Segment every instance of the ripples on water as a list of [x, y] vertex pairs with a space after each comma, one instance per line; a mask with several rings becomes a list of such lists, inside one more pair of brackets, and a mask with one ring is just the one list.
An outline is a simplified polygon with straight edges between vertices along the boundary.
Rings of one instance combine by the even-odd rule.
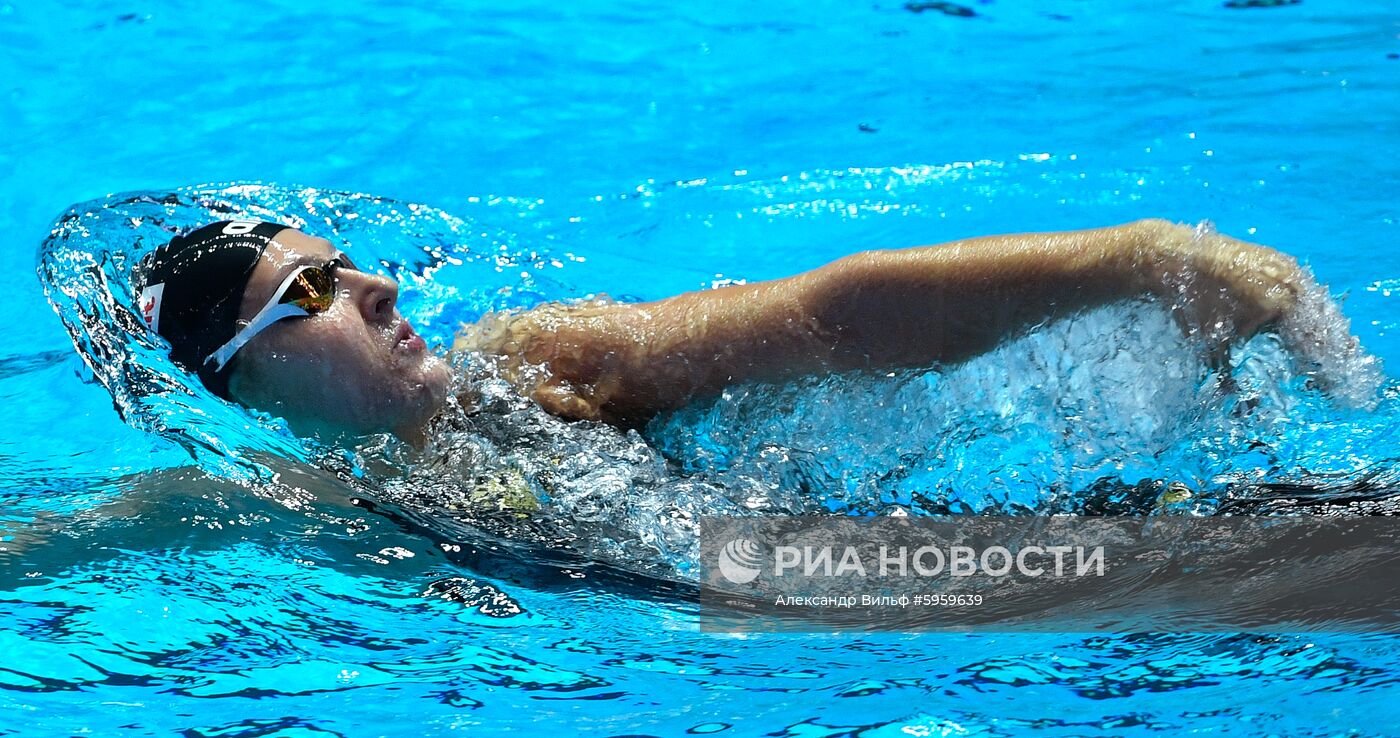
[[[114, 695], [158, 685], [172, 700], [281, 695], [299, 700], [323, 690], [355, 687], [388, 700], [417, 694], [471, 712], [467, 723], [510, 725], [522, 718], [482, 701], [482, 688], [519, 689], [543, 699], [639, 699], [662, 673], [697, 702], [714, 699], [713, 686], [751, 691], [755, 707], [823, 685], [810, 729], [851, 725], [844, 699], [870, 705], [957, 694], [984, 708], [926, 716], [931, 734], [977, 734], [977, 725], [1112, 730], [1141, 724], [1145, 703], [1092, 725], [1051, 718], [1058, 697], [1108, 700], [1266, 676], [1274, 689], [1377, 686], [1390, 670], [1338, 655], [1365, 638], [1321, 644], [1298, 638], [1167, 636], [1056, 639], [947, 637], [938, 667], [905, 679], [830, 681], [832, 674], [895, 673], [910, 667], [909, 636], [807, 638], [751, 637], [743, 664], [693, 638], [686, 583], [694, 569], [696, 515], [819, 512], [1178, 514], [1385, 511], [1397, 490], [1397, 392], [1350, 343], [1344, 320], [1329, 299], [1308, 307], [1326, 369], [1360, 408], [1333, 401], [1307, 384], [1275, 338], [1262, 335], [1235, 351], [1234, 390], [1226, 393], [1161, 307], [1118, 305], [1065, 321], [946, 371], [821, 377], [781, 386], [741, 386], [653, 422], [642, 434], [553, 418], [509, 389], [480, 357], [458, 357], [459, 370], [481, 396], [480, 412], [450, 417], [422, 456], [384, 437], [342, 450], [295, 438], [276, 420], [221, 403], [173, 368], [136, 319], [126, 275], [140, 256], [181, 228], [232, 215], [275, 219], [345, 244], [359, 263], [375, 262], [402, 285], [401, 308], [431, 342], [447, 343], [458, 324], [544, 300], [592, 297], [613, 256], [560, 246], [595, 241], [598, 232], [633, 233], [752, 219], [782, 239], [835, 222], [866, 221], [876, 242], [880, 218], [929, 217], [941, 192], [996, 192], [1010, 169], [1063, 188], [1055, 161], [1031, 161], [806, 173], [778, 179], [649, 184], [623, 197], [553, 213], [534, 200], [496, 199], [467, 203], [460, 218], [431, 208], [365, 195], [259, 185], [233, 185], [123, 196], [78, 206], [58, 222], [42, 253], [41, 277], [88, 367], [126, 421], [184, 449], [186, 461], [44, 497], [20, 494], [6, 501], [11, 550], [36, 568], [6, 590], [17, 625], [1, 632], [20, 659], [0, 671], [0, 683], [21, 690], [73, 689], [102, 684]], [[533, 514], [481, 503], [482, 495], [526, 488], [541, 501]], [[147, 625], [139, 639], [99, 648], [104, 624], [133, 618]], [[275, 710], [224, 724], [289, 730], [309, 727]], [[1237, 715], [1267, 714], [1269, 703], [1256, 697]], [[668, 633], [666, 654], [648, 647], [656, 628]], [[569, 712], [538, 702], [543, 720]], [[1169, 483], [1183, 483], [1191, 495], [1163, 495]], [[720, 726], [677, 723], [702, 733]]]
[[[1141, 499], [1124, 510], [1147, 513], [1164, 505], [1203, 514], [1265, 482], [1324, 488], [1356, 480], [1334, 477], [1359, 468], [1387, 474], [1387, 448], [1365, 437], [1393, 432], [1391, 401], [1377, 415], [1350, 409], [1306, 387], [1277, 338], [1264, 334], [1236, 350], [1232, 392], [1226, 393], [1161, 307], [1144, 303], [1109, 307], [1045, 328], [960, 366], [941, 371], [819, 377], [783, 386], [741, 386], [655, 421], [641, 435], [595, 424], [560, 422], [512, 391], [480, 356], [458, 357], [458, 369], [479, 399], [480, 410], [445, 424], [423, 457], [383, 437], [346, 453], [294, 438], [275, 420], [220, 403], [170, 364], [133, 316], [126, 273], [141, 255], [181, 227], [235, 215], [277, 219], [344, 243], [360, 260], [375, 261], [404, 285], [403, 311], [439, 344], [449, 343], [455, 326], [494, 311], [586, 295], [569, 268], [588, 256], [542, 250], [496, 226], [420, 206], [364, 195], [245, 185], [158, 195], [129, 195], [79, 207], [59, 222], [43, 256], [50, 293], [90, 366], [129, 422], [180, 442], [207, 472], [270, 484], [267, 494], [286, 499], [273, 478], [285, 460], [319, 467], [340, 479], [347, 496], [404, 506], [430, 517], [485, 526], [501, 536], [568, 544], [586, 557], [666, 575], [687, 575], [695, 560], [695, 517], [701, 514], [1079, 512], [1103, 494], [1129, 499], [1171, 482], [1191, 490], [1189, 500]], [[713, 206], [745, 201], [773, 219], [917, 210], [924, 191], [1004, 167], [985, 162], [957, 166], [823, 173], [737, 184], [682, 183], [641, 193], [649, 200], [694, 199]], [[1366, 409], [1375, 406], [1379, 376], [1372, 359], [1356, 351], [1344, 319], [1323, 292], [1300, 311], [1336, 387], [1332, 393]], [[492, 503], [501, 496], [541, 500], [541, 510], [523, 515]], [[1359, 442], [1339, 457], [1335, 442]]]

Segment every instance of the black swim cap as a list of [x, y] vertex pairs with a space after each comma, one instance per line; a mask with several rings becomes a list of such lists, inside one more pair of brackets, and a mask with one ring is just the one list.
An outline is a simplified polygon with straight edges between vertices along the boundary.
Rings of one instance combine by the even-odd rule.
[[234, 336], [243, 294], [252, 272], [267, 246], [286, 226], [270, 222], [240, 220], [216, 222], [175, 238], [146, 257], [136, 271], [135, 279], [140, 313], [146, 324], [172, 344], [171, 359], [183, 368], [198, 375], [207, 388], [220, 397], [228, 399], [228, 379], [233, 362], [219, 370], [205, 359]]

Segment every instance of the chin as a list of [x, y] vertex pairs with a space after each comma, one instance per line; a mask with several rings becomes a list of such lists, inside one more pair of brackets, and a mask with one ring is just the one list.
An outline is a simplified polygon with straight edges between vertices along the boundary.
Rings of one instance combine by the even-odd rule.
[[434, 411], [446, 398], [451, 385], [452, 376], [450, 367], [443, 361], [434, 355], [430, 355], [421, 364], [415, 380], [411, 382], [408, 388], [410, 395], [418, 402], [430, 404]]
[[447, 362], [434, 354], [429, 354], [421, 366], [422, 375], [424, 384], [437, 388], [440, 393], [445, 395], [452, 382], [452, 371]]

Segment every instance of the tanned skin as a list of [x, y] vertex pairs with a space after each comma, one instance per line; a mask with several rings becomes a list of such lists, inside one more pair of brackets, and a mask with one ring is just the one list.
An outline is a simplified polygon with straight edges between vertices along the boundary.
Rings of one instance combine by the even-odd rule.
[[[810, 374], [857, 369], [883, 370], [959, 363], [987, 351], [1037, 325], [1093, 307], [1144, 296], [1166, 300], [1183, 329], [1201, 332], [1217, 356], [1232, 342], [1270, 326], [1295, 304], [1302, 279], [1297, 261], [1275, 250], [1160, 220], [1144, 220], [1118, 226], [1078, 231], [991, 236], [916, 248], [862, 251], [808, 272], [781, 279], [687, 293], [649, 303], [549, 305], [463, 329], [453, 348], [499, 355], [506, 372], [525, 393], [555, 415], [637, 428], [658, 413], [740, 382], [784, 380]], [[525, 371], [527, 364], [544, 368], [544, 373]]]

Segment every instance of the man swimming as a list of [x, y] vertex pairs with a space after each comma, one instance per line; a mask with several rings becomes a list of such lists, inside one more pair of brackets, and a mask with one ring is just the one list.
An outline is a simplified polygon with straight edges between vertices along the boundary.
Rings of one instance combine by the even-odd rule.
[[[492, 354], [518, 390], [557, 416], [637, 428], [656, 414], [746, 381], [778, 381], [821, 372], [927, 367], [964, 361], [1042, 323], [1098, 306], [1145, 296], [1167, 301], [1184, 330], [1199, 335], [1217, 358], [1232, 343], [1273, 325], [1295, 305], [1304, 276], [1295, 260], [1275, 250], [1159, 219], [1100, 229], [976, 238], [934, 246], [859, 252], [808, 272], [777, 280], [697, 291], [647, 303], [546, 304], [520, 314], [488, 317], [460, 332], [452, 348]], [[283, 417], [295, 432], [335, 437], [387, 432], [419, 445], [432, 418], [443, 408], [452, 385], [449, 364], [429, 348], [397, 310], [398, 287], [392, 279], [360, 270], [328, 241], [275, 223], [224, 220], [173, 239], [145, 260], [135, 276], [139, 305], [145, 323], [171, 343], [171, 357], [220, 397]]]

